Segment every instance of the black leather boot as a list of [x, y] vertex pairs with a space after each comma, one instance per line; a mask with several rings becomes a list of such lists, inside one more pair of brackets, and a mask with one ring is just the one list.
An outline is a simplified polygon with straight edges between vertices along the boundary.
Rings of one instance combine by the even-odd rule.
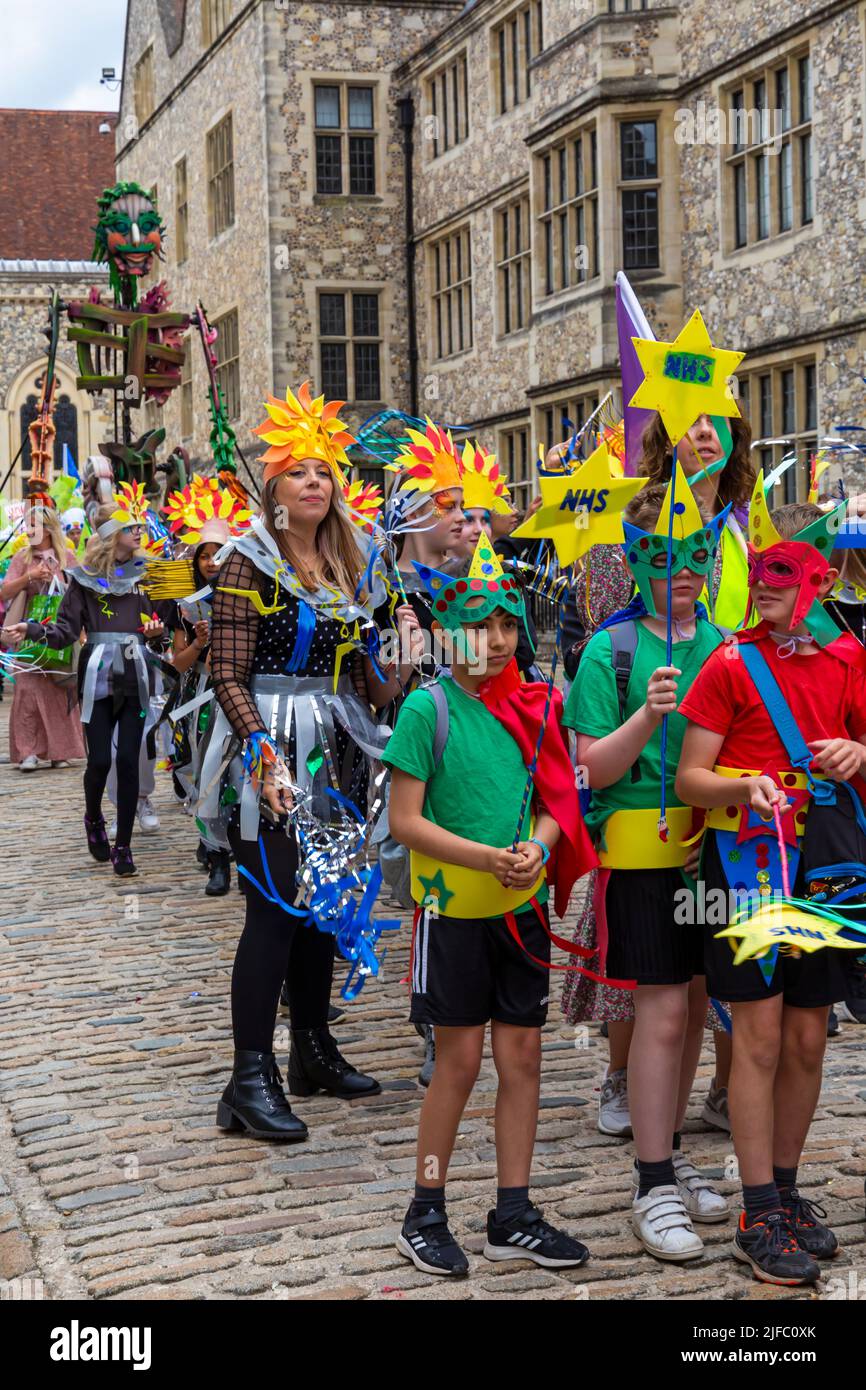
[[232, 1130], [242, 1129], [255, 1138], [292, 1142], [307, 1139], [308, 1128], [291, 1110], [282, 1087], [282, 1080], [274, 1054], [245, 1050], [235, 1050], [233, 1074], [217, 1107], [216, 1123], [221, 1129]]
[[209, 877], [205, 890], [207, 896], [222, 896], [229, 892], [231, 880], [230, 865], [230, 857], [228, 851], [222, 850], [208, 851], [207, 858], [207, 865], [209, 872]]
[[375, 1079], [358, 1072], [340, 1053], [329, 1030], [325, 1027], [308, 1030], [291, 1029], [291, 1046], [288, 1068], [288, 1082], [290, 1094], [298, 1096], [308, 1096], [320, 1090], [341, 1098], [353, 1098], [357, 1096], [378, 1094], [382, 1089]]

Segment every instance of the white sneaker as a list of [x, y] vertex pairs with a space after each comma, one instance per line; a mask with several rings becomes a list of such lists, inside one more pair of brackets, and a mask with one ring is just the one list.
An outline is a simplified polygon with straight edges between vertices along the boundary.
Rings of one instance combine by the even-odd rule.
[[597, 1126], [600, 1132], [617, 1137], [632, 1137], [632, 1132], [628, 1100], [626, 1069], [619, 1069], [612, 1072], [607, 1068], [603, 1079], [599, 1101], [598, 1122]]
[[19, 763], [19, 771], [24, 772], [30, 772], [37, 769], [39, 765], [39, 759], [35, 754], [29, 755]]
[[727, 1198], [717, 1191], [710, 1180], [704, 1177], [694, 1166], [681, 1151], [675, 1151], [672, 1156], [677, 1185], [685, 1207], [692, 1220], [701, 1223], [712, 1223], [724, 1221], [730, 1212]]
[[646, 1250], [660, 1260], [685, 1261], [699, 1258], [704, 1250], [703, 1242], [694, 1230], [677, 1186], [664, 1185], [654, 1188], [643, 1198], [635, 1197], [632, 1204], [632, 1224], [634, 1231]]
[[137, 812], [140, 827], [143, 833], [153, 833], [160, 829], [160, 821], [148, 797], [139, 798]]
[[728, 1104], [728, 1092], [726, 1087], [716, 1087], [711, 1086], [704, 1103], [701, 1114], [702, 1120], [707, 1124], [728, 1133], [731, 1132]]

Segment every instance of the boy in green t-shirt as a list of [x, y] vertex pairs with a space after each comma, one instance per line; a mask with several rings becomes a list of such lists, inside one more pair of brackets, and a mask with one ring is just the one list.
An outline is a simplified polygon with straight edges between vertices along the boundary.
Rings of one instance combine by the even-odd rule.
[[[544, 739], [548, 762], [539, 759], [533, 796], [527, 796], [527, 735], [538, 736], [526, 711], [544, 687], [522, 685], [514, 660], [523, 601], [516, 579], [505, 576], [486, 536], [481, 537], [471, 564], [455, 577], [418, 567], [433, 597], [433, 617], [453, 639], [452, 676], [408, 695], [383, 758], [392, 769], [390, 833], [411, 850], [413, 896], [418, 904], [413, 941], [411, 1020], [435, 1026], [436, 1064], [420, 1115], [415, 1190], [396, 1247], [425, 1273], [451, 1275], [468, 1274], [468, 1260], [447, 1226], [444, 1182], [461, 1118], [478, 1074], [488, 1020], [499, 1081], [495, 1125], [498, 1183], [496, 1209], [488, 1214], [485, 1254], [491, 1260], [525, 1258], [552, 1267], [577, 1267], [589, 1257], [585, 1246], [547, 1223], [529, 1201], [529, 1178], [539, 1104], [541, 1029], [547, 1014], [550, 951], [545, 864], [568, 823], [557, 789], [556, 818], [538, 799], [542, 788], [551, 788], [550, 761], [558, 751], [565, 802], [570, 788], [576, 820], [568, 829], [568, 845], [559, 845], [557, 870], [571, 852], [576, 873], [590, 867], [592, 851], [579, 820], [573, 774], [557, 723], [552, 720]], [[512, 847], [523, 809], [518, 842]]]
[[[564, 723], [578, 732], [577, 757], [592, 790], [587, 823], [597, 840], [602, 869], [595, 909], [600, 932], [606, 922], [608, 947], [600, 968], [609, 976], [635, 980], [635, 1026], [628, 1059], [628, 1094], [636, 1151], [632, 1221], [635, 1233], [649, 1252], [661, 1260], [683, 1261], [698, 1258], [705, 1248], [691, 1223], [724, 1221], [728, 1204], [680, 1153], [679, 1134], [697, 1064], [707, 1003], [703, 977], [703, 935], [691, 913], [678, 911], [684, 895], [691, 811], [674, 796], [673, 785], [686, 722], [676, 708], [707, 657], [724, 639], [696, 605], [712, 566], [728, 510], [705, 523], [681, 473], [673, 485], [645, 488], [627, 510], [625, 557], [638, 585], [639, 597], [593, 636], [585, 648], [565, 710]], [[673, 486], [675, 491], [671, 568], [672, 660], [666, 663], [668, 533]], [[659, 836], [662, 778], [661, 733], [664, 716], [668, 722], [665, 774], [667, 840]], [[688, 1026], [690, 1017], [700, 1019], [700, 1029]]]

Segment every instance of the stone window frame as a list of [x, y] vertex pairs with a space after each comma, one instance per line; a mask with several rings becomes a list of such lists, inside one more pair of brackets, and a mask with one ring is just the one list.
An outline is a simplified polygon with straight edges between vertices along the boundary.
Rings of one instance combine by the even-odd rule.
[[184, 264], [189, 257], [189, 181], [187, 156], [184, 152], [174, 161], [173, 170], [175, 247], [175, 259], [177, 267]]
[[[437, 362], [447, 362], [466, 354], [474, 348], [472, 231], [470, 222], [466, 221], [450, 228], [430, 241], [427, 247], [427, 261], [430, 313], [430, 358]], [[443, 351], [447, 335], [449, 350]], [[459, 345], [453, 346], [456, 337]]]
[[[800, 38], [794, 43], [773, 51], [758, 63], [750, 64], [719, 88], [718, 106], [727, 124], [723, 136], [735, 136], [720, 146], [723, 195], [722, 250], [725, 257], [739, 257], [799, 234], [809, 235], [816, 223], [814, 190], [815, 180], [813, 76], [812, 67], [813, 43]], [[768, 116], [780, 108], [768, 103], [778, 101], [777, 77], [784, 72], [787, 76], [788, 123], [779, 132]], [[788, 226], [783, 225], [782, 211], [783, 163], [785, 150], [789, 152], [791, 220]], [[765, 172], [767, 221], [765, 233], [760, 231], [757, 162], [761, 159]], [[763, 83], [768, 120], [753, 120], [757, 110], [756, 85]], [[803, 109], [802, 62], [808, 63], [806, 95], [808, 99], [806, 113]], [[808, 156], [808, 205], [804, 189], [804, 170]], [[780, 153], [773, 154], [773, 143], [781, 135]], [[745, 143], [736, 138], [743, 133], [748, 137]], [[745, 214], [745, 228], [741, 214], [741, 208]]]
[[[236, 226], [235, 185], [234, 181], [235, 141], [233, 109], [229, 108], [215, 119], [205, 133], [206, 161], [206, 186], [208, 229], [208, 239], [212, 242]], [[216, 167], [218, 133], [226, 129], [230, 132], [230, 157]], [[216, 187], [218, 179], [221, 186]]]
[[[312, 82], [312, 116], [313, 146], [312, 157], [313, 189], [315, 197], [331, 199], [337, 197], [360, 199], [378, 197], [381, 184], [379, 145], [379, 84], [373, 80], [362, 80], [356, 77], [341, 77], [330, 75], [326, 78], [315, 78]], [[351, 191], [351, 142], [353, 138], [370, 139], [373, 149], [373, 191], [360, 193]], [[325, 191], [318, 189], [318, 152], [320, 138], [337, 138], [340, 144], [340, 191]], [[340, 120], [338, 127], [319, 127], [316, 123], [316, 91], [325, 87], [336, 87], [339, 94]], [[356, 128], [348, 124], [349, 89], [370, 90], [372, 99], [372, 123], [370, 127]]]
[[[466, 142], [470, 134], [469, 109], [468, 48], [453, 55], [426, 78], [424, 83], [425, 129], [429, 134], [429, 162], [439, 159]], [[443, 139], [439, 139], [440, 119]]]
[[225, 30], [233, 17], [233, 0], [201, 0], [201, 37], [203, 48], [208, 49]]
[[647, 12], [648, 8], [648, 0], [605, 0], [598, 0], [600, 13], [619, 14]]
[[140, 129], [153, 113], [156, 105], [155, 98], [154, 42], [151, 38], [133, 67], [133, 106], [137, 125]]
[[185, 352], [184, 361], [181, 367], [180, 396], [180, 433], [182, 439], [190, 439], [194, 433], [194, 409], [192, 360], [193, 354], [193, 334], [189, 331], [184, 335], [183, 342]]
[[[534, 300], [536, 304], [565, 292], [583, 289], [601, 277], [600, 230], [599, 123], [594, 115], [542, 148], [534, 157]], [[577, 265], [577, 247], [587, 247], [587, 266]], [[576, 254], [567, 258], [563, 235], [563, 226], [567, 232], [569, 246], [574, 246]], [[579, 181], [576, 176], [579, 142], [582, 183], [580, 190], [572, 189]], [[562, 197], [562, 169], [565, 173], [566, 197]], [[558, 184], [559, 200], [554, 203], [554, 188]]]
[[572, 390], [564, 397], [559, 393], [551, 393], [549, 397], [534, 403], [536, 415], [536, 437], [543, 446], [545, 455], [552, 448], [570, 438], [570, 434], [562, 424], [563, 417], [567, 417], [578, 429], [584, 424], [591, 413], [598, 407], [600, 398], [598, 389], [589, 388], [584, 390]]
[[[380, 72], [309, 68], [298, 75], [302, 85], [299, 119], [309, 132], [309, 142], [305, 147], [305, 155], [309, 163], [309, 173], [300, 192], [300, 202], [306, 206], [333, 206], [341, 200], [347, 203], [377, 206], [395, 201], [386, 194], [389, 172], [386, 162], [388, 156], [387, 139], [382, 136], [388, 125], [386, 104], [388, 75]], [[315, 87], [342, 85], [373, 87], [373, 116], [375, 185], [377, 192], [373, 194], [320, 194], [316, 192], [316, 158]], [[343, 168], [349, 167], [344, 159]]]
[[[776, 505], [806, 498], [808, 491], [809, 456], [817, 447], [820, 429], [819, 354], [814, 350], [792, 354], [788, 351], [769, 355], [765, 361], [750, 359], [749, 371], [737, 373], [737, 394], [743, 411], [752, 423], [754, 464], [768, 474], [794, 446], [798, 449], [798, 462], [786, 471], [776, 488]], [[762, 444], [761, 440], [781, 440], [787, 443]], [[793, 420], [788, 412], [793, 408]]]
[[[615, 119], [616, 171], [616, 204], [620, 218], [619, 237], [619, 263], [623, 269], [632, 273], [643, 271], [653, 272], [662, 270], [662, 212], [663, 200], [664, 148], [661, 111], [655, 109], [644, 113], [619, 113]], [[626, 199], [630, 194], [656, 193], [656, 248], [657, 256], [655, 262], [638, 264], [628, 259], [626, 253]], [[654, 175], [627, 176], [624, 167], [625, 153], [623, 139], [625, 127], [653, 124], [655, 131], [656, 171]]]
[[[320, 376], [320, 389], [329, 397], [332, 390], [326, 386], [322, 350], [327, 344], [343, 344], [345, 348], [345, 363], [346, 385], [345, 395], [341, 392], [332, 393], [350, 405], [359, 404], [364, 406], [383, 403], [385, 399], [383, 349], [385, 341], [384, 324], [385, 318], [384, 285], [377, 283], [353, 283], [348, 285], [316, 284], [315, 289], [314, 325]], [[379, 396], [361, 398], [356, 393], [356, 346], [377, 346]], [[374, 334], [355, 333], [355, 310], [354, 295], [375, 296], [377, 303], [378, 332]], [[340, 334], [326, 334], [322, 332], [321, 303], [322, 295], [340, 295], [343, 299], [343, 313], [344, 331]]]
[[498, 431], [496, 456], [499, 466], [508, 479], [514, 507], [519, 510], [528, 506], [537, 490], [537, 474], [532, 448], [531, 420], [528, 415], [524, 421], [509, 424]]
[[[216, 359], [216, 371], [217, 384], [221, 387], [229, 421], [242, 419], [240, 365], [240, 321], [238, 305], [232, 305], [210, 321], [218, 333], [213, 347]], [[232, 329], [232, 333], [220, 331], [223, 327]]]
[[532, 86], [530, 65], [543, 49], [544, 33], [543, 0], [522, 0], [509, 12], [491, 25], [489, 32], [490, 56], [491, 108], [495, 116], [501, 116], [525, 103], [531, 95]]
[[[532, 313], [532, 239], [531, 202], [529, 191], [525, 190], [516, 197], [498, 205], [492, 210], [493, 226], [493, 239], [496, 274], [496, 335], [501, 339], [528, 330]], [[513, 237], [519, 229], [523, 243], [515, 249], [509, 249], [509, 234]], [[512, 322], [512, 311], [518, 322]]]

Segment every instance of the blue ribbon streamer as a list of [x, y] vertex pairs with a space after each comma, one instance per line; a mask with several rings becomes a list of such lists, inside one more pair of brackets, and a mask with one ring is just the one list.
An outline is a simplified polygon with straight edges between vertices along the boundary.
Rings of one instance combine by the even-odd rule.
[[305, 668], [308, 658], [316, 623], [316, 616], [313, 610], [302, 598], [298, 604], [298, 628], [293, 648], [285, 670], [288, 674], [294, 674]]

